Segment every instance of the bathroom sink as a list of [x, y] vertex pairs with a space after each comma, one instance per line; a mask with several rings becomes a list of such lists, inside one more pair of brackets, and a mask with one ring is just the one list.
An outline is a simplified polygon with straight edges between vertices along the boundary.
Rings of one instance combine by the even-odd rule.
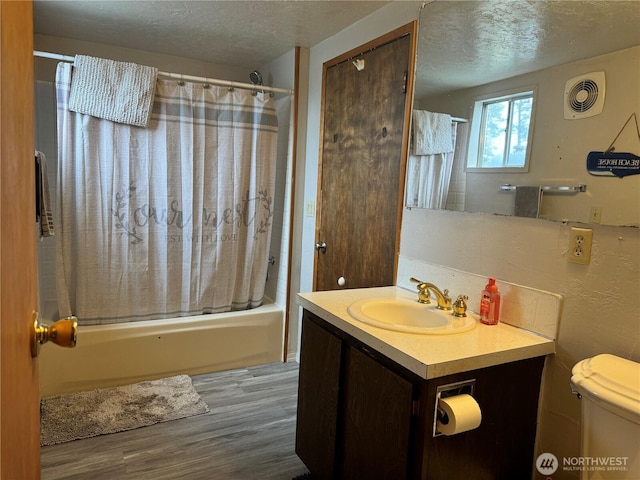
[[468, 312], [466, 317], [455, 317], [448, 311], [438, 310], [435, 305], [428, 305], [419, 303], [415, 300], [398, 297], [390, 297], [386, 298], [376, 298], [357, 301], [348, 307], [348, 313], [355, 319], [367, 324], [384, 329], [407, 333], [439, 335], [460, 333], [473, 329], [477, 323], [475, 315]]

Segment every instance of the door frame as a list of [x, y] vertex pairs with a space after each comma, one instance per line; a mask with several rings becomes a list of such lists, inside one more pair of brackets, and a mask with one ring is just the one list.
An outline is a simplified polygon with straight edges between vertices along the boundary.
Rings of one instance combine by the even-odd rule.
[[[359, 55], [384, 45], [407, 35], [411, 36], [409, 60], [407, 71], [406, 87], [407, 91], [405, 103], [405, 114], [402, 143], [397, 205], [397, 218], [395, 243], [393, 283], [396, 284], [402, 219], [404, 204], [404, 195], [406, 179], [406, 170], [411, 124], [411, 116], [413, 104], [417, 46], [418, 21], [415, 20], [346, 52], [334, 58], [323, 63], [321, 98], [321, 105], [320, 134], [317, 183], [316, 210], [316, 219], [314, 237], [318, 242], [321, 227], [322, 211], [322, 175], [324, 147], [323, 143], [325, 123], [326, 89], [327, 70], [336, 65], [349, 60]], [[313, 271], [313, 283], [312, 290], [316, 291], [316, 283], [319, 251], [316, 251], [314, 256]]]

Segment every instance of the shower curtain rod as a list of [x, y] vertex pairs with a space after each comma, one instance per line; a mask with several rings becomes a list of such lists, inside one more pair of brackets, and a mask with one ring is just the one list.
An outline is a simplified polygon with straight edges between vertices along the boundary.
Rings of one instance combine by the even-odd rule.
[[[184, 81], [195, 82], [227, 87], [253, 90], [257, 90], [274, 93], [282, 93], [292, 95], [295, 90], [246, 83], [214, 79], [203, 77], [164, 72], [159, 71], [158, 75]], [[39, 57], [46, 58], [73, 63], [76, 60], [74, 56], [64, 55], [34, 50], [33, 55]]]

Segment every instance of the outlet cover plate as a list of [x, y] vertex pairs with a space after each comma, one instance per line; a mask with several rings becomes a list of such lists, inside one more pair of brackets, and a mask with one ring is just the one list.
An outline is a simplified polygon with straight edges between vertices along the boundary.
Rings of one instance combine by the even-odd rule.
[[587, 265], [590, 263], [593, 229], [580, 228], [578, 227], [571, 227], [568, 252], [568, 262]]

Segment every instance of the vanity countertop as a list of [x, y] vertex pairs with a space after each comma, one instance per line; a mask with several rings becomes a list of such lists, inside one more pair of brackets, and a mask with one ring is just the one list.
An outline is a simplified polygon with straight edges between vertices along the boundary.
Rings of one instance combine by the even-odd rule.
[[492, 326], [483, 325], [479, 322], [472, 330], [460, 333], [445, 335], [414, 334], [398, 332], [375, 327], [357, 320], [348, 313], [348, 306], [357, 301], [370, 298], [393, 297], [417, 299], [417, 294], [395, 286], [315, 292], [298, 294], [298, 302], [305, 309], [317, 315], [341, 330], [393, 360], [424, 379], [430, 379], [448, 375], [555, 353], [555, 342], [535, 333], [503, 323]]

